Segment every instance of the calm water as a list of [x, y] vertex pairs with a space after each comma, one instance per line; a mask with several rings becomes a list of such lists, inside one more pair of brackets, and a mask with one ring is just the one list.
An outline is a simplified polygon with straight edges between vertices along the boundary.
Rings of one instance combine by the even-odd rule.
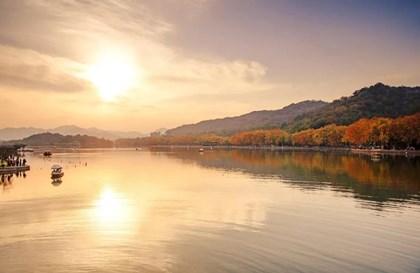
[[[21, 176], [2, 184], [0, 190], [0, 272], [211, 272], [420, 272], [420, 158], [383, 158], [375, 163], [369, 157], [327, 153], [297, 152], [231, 151], [207, 151], [200, 155], [197, 150], [147, 151], [100, 151], [54, 154], [50, 160], [34, 155], [27, 157], [32, 169], [25, 178]], [[50, 179], [50, 166], [55, 163], [63, 164], [65, 173], [62, 184], [53, 186]]]

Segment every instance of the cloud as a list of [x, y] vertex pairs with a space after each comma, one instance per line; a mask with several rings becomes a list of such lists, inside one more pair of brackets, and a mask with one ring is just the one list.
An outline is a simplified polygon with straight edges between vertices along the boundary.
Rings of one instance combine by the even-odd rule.
[[18, 49], [5, 46], [0, 46], [0, 86], [7, 87], [13, 87], [24, 90], [41, 91], [72, 92], [77, 92], [87, 90], [91, 85], [76, 75], [81, 74], [82, 66], [70, 60], [62, 58], [58, 58], [45, 55], [29, 50]]
[[157, 88], [163, 90], [167, 90], [173, 93], [174, 88], [176, 88], [176, 95], [211, 93], [215, 94], [223, 92], [236, 92], [240, 90], [244, 92], [251, 91], [256, 91], [269, 88], [270, 84], [264, 82], [263, 80], [266, 73], [266, 67], [257, 62], [240, 60], [232, 61], [227, 60], [211, 61], [201, 61], [194, 59], [181, 59], [168, 62], [166, 66], [155, 71], [151, 71], [152, 75], [149, 79], [153, 88]]
[[[95, 53], [102, 48], [114, 47], [121, 51], [130, 51], [147, 75], [146, 88], [153, 92], [159, 92], [155, 97], [215, 92], [227, 92], [240, 89], [255, 90], [264, 88], [263, 81], [267, 68], [260, 63], [250, 60], [226, 60], [219, 57], [196, 58], [193, 52], [184, 53], [164, 42], [165, 35], [176, 31], [175, 26], [158, 16], [161, 6], [156, 6], [155, 2], [119, 1], [115, 0], [101, 1], [80, 0], [74, 1], [61, 1], [29, 0], [24, 2], [6, 1], [2, 7], [14, 11], [15, 16], [10, 16], [6, 11], [2, 21], [0, 42], [9, 41], [8, 51], [15, 50], [14, 55], [25, 62], [16, 64], [11, 60], [0, 60], [0, 75], [4, 83], [40, 90], [45, 89], [65, 92], [88, 88], [87, 83], [75, 76], [76, 72], [65, 63], [72, 63], [72, 66], [81, 69], [94, 59]], [[182, 6], [185, 14], [203, 9], [211, 0], [184, 0], [180, 1], [165, 0], [157, 2], [173, 8]], [[4, 46], [0, 49], [4, 51]]]
[[[37, 113], [32, 119], [23, 115], [15, 120], [25, 124], [33, 123], [39, 126], [51, 127], [70, 117], [77, 125], [88, 126], [111, 123], [127, 124], [126, 120], [137, 120], [142, 128], [152, 129], [160, 123], [172, 126], [189, 119], [188, 112], [180, 112], [179, 102], [185, 98], [202, 96], [207, 98], [219, 95], [223, 98], [253, 94], [274, 88], [276, 84], [266, 79], [268, 68], [263, 64], [251, 59], [241, 58], [226, 58], [222, 56], [198, 55], [192, 50], [185, 51], [170, 44], [168, 37], [177, 34], [177, 26], [168, 14], [173, 12], [177, 16], [196, 16], [215, 0], [194, 0], [128, 1], [120, 0], [94, 1], [86, 0], [64, 1], [29, 0], [23, 1], [6, 1], [0, 1], [0, 92]], [[107, 104], [101, 103], [96, 91], [86, 77], [86, 72], [97, 60], [100, 51], [115, 50], [130, 57], [144, 74], [140, 77], [134, 87], [116, 101]], [[200, 102], [203, 106], [195, 111], [202, 116], [208, 116], [214, 104], [214, 99]], [[224, 103], [232, 103], [229, 112], [239, 108], [232, 98]], [[26, 99], [24, 91], [32, 90], [31, 99]], [[44, 99], [45, 92], [49, 92], [48, 99]], [[40, 102], [33, 105], [33, 99]], [[2, 109], [0, 115], [8, 110]]]
[[76, 32], [87, 32], [90, 34], [94, 31], [98, 33], [105, 32], [105, 34], [112, 30], [123, 33], [126, 35], [132, 35], [146, 37], [156, 37], [171, 31], [172, 26], [154, 15], [152, 11], [140, 1], [125, 1], [117, 0], [99, 1], [87, 0], [65, 1], [35, 1], [32, 3], [48, 13], [57, 15], [60, 22], [59, 26], [63, 31]]

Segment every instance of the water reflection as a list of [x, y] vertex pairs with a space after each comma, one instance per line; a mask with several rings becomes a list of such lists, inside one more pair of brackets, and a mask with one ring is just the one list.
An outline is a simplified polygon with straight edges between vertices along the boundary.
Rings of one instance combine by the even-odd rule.
[[[415, 229], [411, 224], [420, 222], [416, 214], [419, 188], [416, 178], [419, 168], [417, 159], [397, 158], [384, 158], [378, 162], [373, 162], [369, 157], [330, 153], [277, 152], [252, 150], [215, 150], [202, 153], [196, 150], [175, 150], [153, 150], [156, 158], [169, 157], [178, 160], [180, 168], [186, 167], [188, 173], [197, 167], [208, 171], [201, 170], [202, 177], [213, 176], [213, 186], [206, 185], [203, 198], [207, 208], [214, 206], [227, 218], [212, 218], [209, 210], [191, 218], [214, 219], [201, 225], [194, 223], [192, 228], [200, 234], [213, 235], [210, 240], [202, 240], [195, 233], [178, 235], [176, 242], [170, 245], [170, 249], [177, 255], [178, 264], [173, 271], [188, 272], [192, 269], [178, 260], [193, 260], [198, 272], [206, 271], [206, 265], [211, 265], [211, 272], [358, 272], [411, 272], [418, 267], [418, 262], [409, 263], [393, 258], [403, 252], [409, 257], [415, 258], [419, 244], [418, 239], [403, 240], [402, 236], [410, 236]], [[244, 213], [250, 207], [250, 215], [262, 215], [249, 222], [238, 219], [226, 211], [234, 209], [239, 213]], [[208, 198], [215, 188], [219, 198]], [[215, 178], [214, 173], [221, 174], [229, 179]], [[408, 250], [402, 250], [401, 245], [411, 244]], [[253, 184], [251, 191], [246, 196], [248, 184]], [[237, 199], [244, 199], [238, 206], [234, 206]], [[257, 191], [266, 188], [262, 195]], [[191, 242], [191, 246], [185, 247], [186, 242]], [[242, 225], [245, 229], [234, 229]], [[199, 185], [204, 178], [199, 178]], [[218, 222], [219, 226], [211, 225]]]
[[250, 174], [263, 180], [277, 180], [303, 190], [318, 190], [329, 189], [343, 194], [352, 193], [354, 198], [360, 201], [365, 208], [381, 209], [388, 206], [392, 207], [406, 203], [420, 203], [420, 180], [418, 176], [420, 169], [420, 158], [395, 157], [387, 156], [378, 161], [372, 161], [370, 157], [343, 153], [321, 152], [282, 152], [274, 151], [270, 152], [257, 150], [214, 150], [203, 153], [185, 150], [178, 150], [174, 152], [167, 152], [168, 156], [180, 159], [185, 162], [194, 162], [203, 167], [221, 169], [228, 171], [235, 171]]
[[120, 231], [124, 227], [125, 227], [129, 224], [129, 220], [133, 217], [132, 212], [127, 200], [113, 191], [111, 188], [104, 188], [101, 193], [99, 198], [95, 201], [94, 208], [94, 220], [99, 226], [101, 230], [116, 231]]
[[52, 185], [56, 187], [61, 185], [62, 183], [62, 182], [61, 178], [55, 178], [57, 179], [53, 179], [51, 183]]
[[[51, 162], [37, 157], [30, 158], [32, 169], [27, 178], [14, 177], [13, 190], [0, 193], [0, 268], [9, 273], [26, 272], [287, 272], [414, 272], [420, 265], [420, 240], [418, 233], [420, 218], [420, 206], [413, 205], [418, 199], [418, 186], [415, 173], [418, 169], [418, 159], [403, 159], [382, 158], [380, 162], [372, 162], [370, 158], [335, 154], [309, 153], [285, 153], [254, 151], [184, 151], [131, 151], [113, 150], [62, 154], [54, 153], [53, 160], [62, 164], [66, 170], [65, 182], [58, 187], [52, 187], [49, 179]], [[372, 212], [382, 205], [386, 210]], [[389, 208], [394, 205], [400, 206], [394, 210]]]
[[13, 186], [14, 176], [18, 178], [26, 178], [26, 172], [14, 172], [16, 173], [2, 174], [0, 177], [0, 184], [2, 187], [4, 192], [10, 190]]

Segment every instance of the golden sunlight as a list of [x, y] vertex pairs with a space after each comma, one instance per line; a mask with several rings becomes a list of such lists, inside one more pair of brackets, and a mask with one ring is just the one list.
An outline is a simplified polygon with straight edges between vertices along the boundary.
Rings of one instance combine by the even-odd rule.
[[135, 83], [139, 76], [138, 69], [129, 56], [114, 52], [107, 52], [100, 55], [96, 63], [89, 68], [87, 77], [94, 85], [97, 89], [102, 100], [108, 102], [113, 100], [134, 86]]
[[100, 198], [96, 201], [95, 208], [95, 218], [98, 223], [105, 229], [119, 229], [128, 224], [131, 217], [131, 210], [129, 205], [126, 200], [119, 196], [113, 191], [107, 188], [102, 191]]

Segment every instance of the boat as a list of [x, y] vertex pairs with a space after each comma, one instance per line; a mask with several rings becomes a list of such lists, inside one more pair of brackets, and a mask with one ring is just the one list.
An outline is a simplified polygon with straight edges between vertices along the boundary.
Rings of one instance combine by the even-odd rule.
[[49, 151], [46, 151], [42, 154], [46, 157], [49, 157], [53, 154]]
[[204, 150], [205, 149], [201, 148], [200, 147], [199, 152], [204, 152]]
[[54, 181], [54, 179], [58, 179], [64, 176], [63, 167], [57, 164], [56, 164], [51, 167], [52, 171], [51, 173], [51, 177]]

